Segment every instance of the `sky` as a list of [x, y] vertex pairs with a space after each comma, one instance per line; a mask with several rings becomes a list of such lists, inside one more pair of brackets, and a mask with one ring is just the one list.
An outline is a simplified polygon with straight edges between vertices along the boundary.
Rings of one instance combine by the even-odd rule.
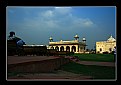
[[82, 41], [82, 38], [85, 37], [86, 39], [87, 49], [94, 49], [95, 43], [98, 41], [105, 41], [112, 35], [115, 39], [116, 37], [116, 7], [114, 6], [60, 6], [62, 7], [56, 6], [7, 6], [6, 9], [6, 35], [8, 36], [10, 31], [14, 31], [16, 33], [16, 37], [17, 36], [24, 40], [26, 44], [41, 44], [48, 45], [49, 41], [49, 38], [52, 37], [53, 39], [53, 41], [68, 40], [74, 40], [74, 36], [77, 34], [79, 36], [79, 40]]

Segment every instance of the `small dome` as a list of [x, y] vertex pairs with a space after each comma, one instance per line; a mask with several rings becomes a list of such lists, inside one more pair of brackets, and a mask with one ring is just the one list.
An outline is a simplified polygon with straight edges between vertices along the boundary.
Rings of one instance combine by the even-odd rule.
[[79, 38], [78, 35], [75, 35], [74, 38]]
[[110, 38], [106, 41], [116, 41], [111, 35]]
[[63, 40], [60, 40], [61, 43]]
[[51, 37], [49, 39], [51, 43], [53, 40], [53, 38]]
[[84, 36], [82, 40], [86, 40]]
[[50, 37], [49, 40], [52, 40], [52, 37]]

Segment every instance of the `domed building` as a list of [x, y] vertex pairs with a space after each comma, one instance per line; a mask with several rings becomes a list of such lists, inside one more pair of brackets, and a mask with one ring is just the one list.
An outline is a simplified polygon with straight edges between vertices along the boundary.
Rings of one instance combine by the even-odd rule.
[[81, 42], [80, 40], [79, 42], [79, 37], [80, 36], [76, 35], [74, 36], [75, 40], [69, 40], [71, 41], [66, 40], [62, 40], [55, 42], [54, 42], [52, 37], [49, 38], [50, 42], [49, 40], [49, 47], [47, 48], [52, 49], [56, 49], [58, 51], [67, 51], [77, 53], [84, 53], [86, 50], [86, 45], [87, 47], [86, 43], [86, 39], [84, 37]]
[[96, 42], [96, 53], [101, 53], [106, 52], [111, 53], [113, 50], [115, 46], [116, 48], [116, 39], [113, 38], [112, 35], [109, 37], [110, 38], [106, 40], [108, 41], [104, 41]]

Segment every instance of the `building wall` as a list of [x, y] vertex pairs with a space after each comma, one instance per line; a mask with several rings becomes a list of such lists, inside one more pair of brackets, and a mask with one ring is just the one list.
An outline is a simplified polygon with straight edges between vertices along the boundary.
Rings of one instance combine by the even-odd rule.
[[55, 70], [61, 68], [59, 67], [70, 62], [71, 61], [67, 58], [59, 57], [60, 58], [51, 59], [40, 61], [32, 61], [20, 63], [12, 64], [8, 64], [8, 72], [51, 72]]
[[[80, 43], [78, 35], [76, 35], [74, 36], [75, 40], [69, 40], [70, 41], [66, 40], [66, 41], [61, 40], [57, 42], [53, 42], [53, 40], [52, 37], [49, 38], [50, 41], [49, 43], [49, 46], [48, 49], [55, 49], [57, 45], [59, 47], [59, 50], [58, 51], [61, 51], [61, 48], [62, 46], [64, 47], [64, 50], [63, 51], [69, 51], [67, 50], [67, 46], [68, 46], [68, 50], [70, 48], [70, 50], [69, 50], [70, 52], [75, 52], [75, 53], [84, 53], [87, 45], [86, 45], [86, 39], [84, 37]], [[74, 48], [72, 49], [72, 48]], [[74, 49], [74, 50], [73, 50]]]
[[101, 53], [106, 52], [111, 53], [116, 45], [116, 42], [113, 42], [103, 41], [101, 42], [96, 42], [96, 53]]

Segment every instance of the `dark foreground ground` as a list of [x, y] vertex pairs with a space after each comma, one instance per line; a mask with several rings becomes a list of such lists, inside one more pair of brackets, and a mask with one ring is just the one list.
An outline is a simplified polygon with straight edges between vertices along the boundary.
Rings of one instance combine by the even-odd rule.
[[[89, 75], [90, 76], [88, 76], [84, 74], [79, 74], [67, 71], [61, 70], [57, 70], [52, 72], [38, 73], [39, 72], [31, 73], [23, 73], [17, 72], [19, 73], [15, 72], [7, 72], [7, 76], [8, 74], [7, 79], [10, 80], [92, 80], [93, 78], [93, 77]], [[58, 56], [23, 56], [25, 57], [21, 56], [8, 56], [7, 59], [7, 63], [8, 65], [11, 64], [21, 63], [34, 61], [40, 61], [52, 59], [58, 58]], [[77, 61], [79, 62], [75, 62], [81, 65], [92, 65], [101, 66], [114, 67], [115, 65], [115, 63], [113, 62], [102, 62], [86, 61]]]

